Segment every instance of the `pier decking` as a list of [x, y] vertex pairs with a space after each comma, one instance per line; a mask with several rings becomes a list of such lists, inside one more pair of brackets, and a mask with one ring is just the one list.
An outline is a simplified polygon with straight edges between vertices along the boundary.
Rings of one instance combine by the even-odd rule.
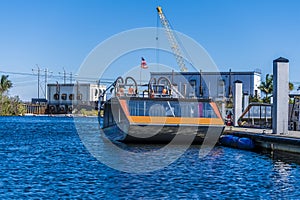
[[300, 155], [300, 131], [289, 131], [288, 134], [274, 134], [272, 133], [272, 129], [260, 129], [250, 128], [230, 127], [226, 127], [223, 134], [229, 134], [234, 135], [240, 137], [244, 137], [252, 139], [255, 144], [256, 148], [259, 148], [271, 150], [276, 150], [295, 153], [299, 153]]

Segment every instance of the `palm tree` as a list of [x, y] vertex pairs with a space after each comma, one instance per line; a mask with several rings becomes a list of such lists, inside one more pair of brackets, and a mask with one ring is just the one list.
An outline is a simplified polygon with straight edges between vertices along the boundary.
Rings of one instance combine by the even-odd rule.
[[[266, 103], [270, 103], [270, 98], [272, 94], [273, 92], [273, 75], [267, 74], [266, 77], [266, 81], [261, 83], [261, 85], [257, 88], [259, 89], [266, 95], [264, 99], [262, 100]], [[291, 91], [295, 88], [294, 87], [293, 83], [289, 82], [289, 91]], [[271, 94], [270, 96], [267, 95]]]
[[265, 98], [263, 100], [264, 102], [269, 103], [270, 103], [270, 96], [268, 95], [272, 94], [273, 90], [273, 77], [272, 73], [270, 76], [270, 74], [266, 74], [266, 80], [260, 83], [262, 84], [257, 88], [259, 89], [265, 94]]
[[289, 83], [289, 91], [295, 90], [294, 89], [294, 84], [290, 82]]
[[1, 95], [9, 90], [12, 86], [12, 82], [8, 79], [8, 75], [3, 75], [1, 76], [0, 85], [0, 95]]

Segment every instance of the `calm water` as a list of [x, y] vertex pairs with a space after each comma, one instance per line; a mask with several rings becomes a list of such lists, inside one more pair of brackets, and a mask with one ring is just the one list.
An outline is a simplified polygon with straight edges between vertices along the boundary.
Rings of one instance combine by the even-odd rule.
[[[72, 118], [54, 117], [0, 117], [0, 152], [1, 156], [0, 169], [0, 199], [38, 199], [42, 198], [53, 199], [71, 199], [75, 198], [92, 199], [179, 199], [260, 199], [298, 199], [300, 195], [300, 171], [299, 158], [289, 155], [277, 155], [262, 154], [221, 147], [215, 147], [210, 156], [203, 159], [198, 158], [199, 146], [193, 146], [178, 160], [167, 167], [158, 171], [139, 175], [126, 173], [114, 170], [97, 161], [85, 148], [76, 132]], [[97, 118], [82, 118], [82, 124], [86, 129], [86, 133], [98, 131]]]

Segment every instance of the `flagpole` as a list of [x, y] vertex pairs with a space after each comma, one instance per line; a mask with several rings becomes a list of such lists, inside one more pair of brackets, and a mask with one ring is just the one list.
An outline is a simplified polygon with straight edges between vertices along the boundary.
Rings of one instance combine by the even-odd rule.
[[140, 67], [140, 85], [142, 85], [141, 74], [142, 76], [142, 67]]

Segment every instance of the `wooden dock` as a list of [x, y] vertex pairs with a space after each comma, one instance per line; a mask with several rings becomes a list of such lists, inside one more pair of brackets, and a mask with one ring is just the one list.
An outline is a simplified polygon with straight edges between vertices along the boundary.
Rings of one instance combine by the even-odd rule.
[[258, 150], [260, 148], [274, 151], [275, 150], [295, 153], [299, 153], [300, 155], [300, 131], [289, 131], [288, 134], [274, 134], [272, 133], [272, 129], [260, 129], [250, 128], [230, 127], [226, 127], [223, 134], [229, 134], [234, 135], [240, 137], [244, 137], [252, 139], [255, 144], [255, 146]]

